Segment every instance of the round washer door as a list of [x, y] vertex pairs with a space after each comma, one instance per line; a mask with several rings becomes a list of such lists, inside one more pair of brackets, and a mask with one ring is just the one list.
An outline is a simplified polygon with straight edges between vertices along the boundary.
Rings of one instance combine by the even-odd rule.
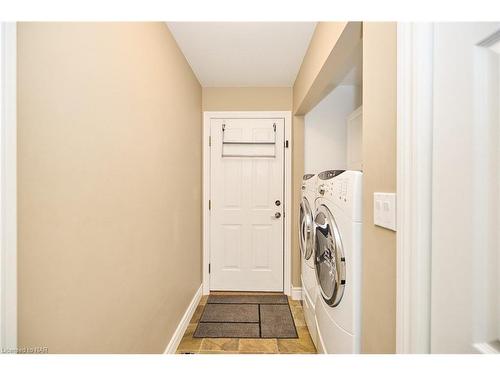
[[299, 230], [299, 244], [303, 258], [307, 260], [310, 258], [313, 252], [314, 240], [314, 232], [313, 213], [311, 209], [310, 205], [307, 199], [303, 197], [300, 205]]
[[314, 219], [316, 236], [315, 243], [315, 257], [314, 261], [315, 265], [316, 275], [322, 297], [329, 306], [334, 307], [340, 303], [344, 292], [346, 280], [346, 272], [344, 252], [339, 230], [333, 216], [328, 208], [322, 204], [316, 210]]

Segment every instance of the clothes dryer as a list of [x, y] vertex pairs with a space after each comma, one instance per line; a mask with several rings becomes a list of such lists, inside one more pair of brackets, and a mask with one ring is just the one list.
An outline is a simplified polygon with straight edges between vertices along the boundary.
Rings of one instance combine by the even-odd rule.
[[318, 285], [318, 293], [315, 309], [318, 331], [318, 351], [324, 353], [360, 353], [361, 339], [361, 294], [362, 260], [362, 173], [358, 171], [328, 171], [318, 175], [319, 189], [319, 196], [316, 200], [314, 217], [315, 235], [315, 272]]

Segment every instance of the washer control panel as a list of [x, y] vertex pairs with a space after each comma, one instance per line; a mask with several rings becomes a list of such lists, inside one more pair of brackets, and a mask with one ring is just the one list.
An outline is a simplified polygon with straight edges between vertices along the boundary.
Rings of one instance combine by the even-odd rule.
[[317, 178], [318, 177], [314, 174], [307, 174], [303, 176], [303, 180], [302, 182], [301, 189], [304, 193], [304, 191], [313, 192], [314, 194]]
[[303, 180], [308, 180], [315, 176], [314, 174], [307, 174], [303, 175]]

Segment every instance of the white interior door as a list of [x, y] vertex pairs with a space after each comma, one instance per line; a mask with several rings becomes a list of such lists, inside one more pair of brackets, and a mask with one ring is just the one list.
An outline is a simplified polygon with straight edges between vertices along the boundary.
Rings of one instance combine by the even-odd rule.
[[210, 290], [247, 291], [283, 291], [283, 254], [284, 148], [284, 119], [211, 119], [210, 178]]
[[433, 174], [432, 211], [431, 329], [430, 346], [432, 353], [498, 352], [500, 345], [500, 255], [499, 247], [500, 215], [500, 125], [499, 121], [500, 49], [500, 23], [441, 23], [434, 26]]

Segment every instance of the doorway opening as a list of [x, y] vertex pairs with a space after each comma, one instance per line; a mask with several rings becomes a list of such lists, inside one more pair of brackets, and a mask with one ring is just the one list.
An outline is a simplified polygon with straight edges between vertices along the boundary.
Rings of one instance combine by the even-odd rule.
[[256, 111], [252, 112], [204, 112], [203, 179], [203, 292], [207, 295], [211, 290], [226, 291], [264, 291], [291, 293], [291, 195], [292, 191], [291, 166], [291, 112]]

